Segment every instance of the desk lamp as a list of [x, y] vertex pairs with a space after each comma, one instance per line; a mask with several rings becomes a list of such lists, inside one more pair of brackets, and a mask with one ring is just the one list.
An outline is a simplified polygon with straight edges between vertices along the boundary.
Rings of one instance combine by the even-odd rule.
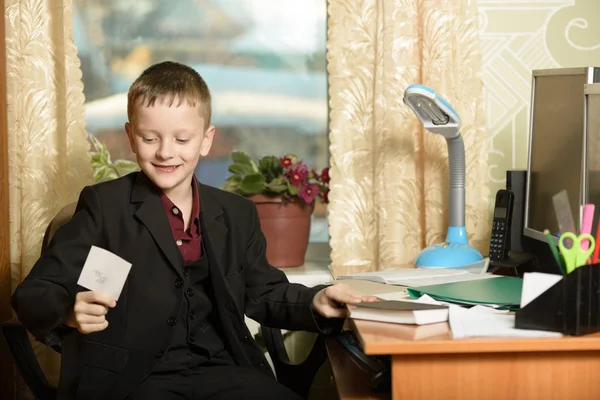
[[483, 259], [479, 251], [469, 245], [465, 225], [465, 154], [464, 145], [460, 132], [461, 120], [454, 109], [431, 89], [422, 85], [411, 85], [405, 91], [403, 100], [405, 104], [409, 106], [420, 120], [426, 130], [443, 136], [446, 140], [448, 146], [450, 187], [449, 196], [449, 225], [445, 242], [430, 246], [422, 250], [415, 262], [416, 267], [443, 267], [448, 268], [461, 266], [479, 261]]

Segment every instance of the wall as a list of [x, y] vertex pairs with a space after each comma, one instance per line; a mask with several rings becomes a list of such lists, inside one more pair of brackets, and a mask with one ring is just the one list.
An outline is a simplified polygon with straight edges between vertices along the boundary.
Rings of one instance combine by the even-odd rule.
[[482, 52], [484, 64], [484, 79], [489, 141], [489, 172], [492, 183], [490, 194], [493, 203], [496, 191], [505, 187], [505, 170], [526, 168], [531, 80], [531, 71], [535, 69], [584, 66], [600, 66], [600, 0], [532, 0], [528, 1], [506, 0], [478, 0], [482, 27]]

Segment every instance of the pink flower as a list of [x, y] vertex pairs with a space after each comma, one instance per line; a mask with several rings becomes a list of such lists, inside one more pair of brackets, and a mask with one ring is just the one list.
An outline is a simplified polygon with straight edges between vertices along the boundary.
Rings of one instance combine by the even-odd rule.
[[291, 167], [287, 175], [291, 182], [295, 187], [299, 187], [304, 180], [308, 177], [308, 169], [306, 165], [300, 162]]
[[325, 189], [321, 194], [321, 199], [322, 203], [327, 204], [328, 204], [328, 195], [330, 190], [329, 189]]
[[321, 180], [324, 184], [328, 184], [330, 180], [329, 173], [329, 168], [324, 168], [322, 171], [321, 176]]
[[280, 163], [283, 168], [287, 168], [291, 166], [292, 165], [292, 161], [290, 157], [281, 157], [280, 159]]
[[317, 185], [313, 184], [308, 184], [302, 186], [298, 195], [301, 198], [307, 203], [312, 203], [317, 195], [319, 194], [319, 188]]

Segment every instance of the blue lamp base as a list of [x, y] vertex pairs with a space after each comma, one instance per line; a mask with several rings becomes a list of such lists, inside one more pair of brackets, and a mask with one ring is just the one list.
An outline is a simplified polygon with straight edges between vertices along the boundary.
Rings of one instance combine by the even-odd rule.
[[465, 227], [449, 227], [446, 239], [446, 242], [433, 245], [422, 250], [415, 262], [415, 266], [423, 268], [446, 268], [459, 267], [468, 264], [474, 263], [483, 259], [479, 251], [469, 245], [468, 242]]

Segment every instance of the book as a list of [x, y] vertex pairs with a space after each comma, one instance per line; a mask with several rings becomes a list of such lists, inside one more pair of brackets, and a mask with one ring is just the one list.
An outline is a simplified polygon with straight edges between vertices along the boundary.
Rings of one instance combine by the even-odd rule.
[[448, 306], [444, 305], [430, 304], [411, 301], [404, 301], [390, 300], [386, 301], [368, 302], [360, 303], [350, 307], [350, 317], [356, 319], [405, 324], [412, 324], [421, 325], [448, 321]]
[[396, 285], [414, 287], [426, 286], [454, 282], [459, 282], [492, 278], [496, 278], [498, 276], [486, 273], [489, 262], [489, 257], [476, 263], [468, 264], [463, 267], [455, 268], [395, 268], [369, 272], [341, 275], [336, 278], [336, 280], [348, 280], [352, 279], [376, 282], [391, 285]]
[[[437, 339], [442, 340], [446, 340], [451, 337], [452, 333], [448, 322], [433, 323], [424, 325], [410, 324], [383, 323], [380, 321], [361, 320], [359, 329], [366, 334], [375, 334], [383, 340], [391, 342], [401, 340], [401, 341], [428, 340]], [[450, 311], [449, 320], [450, 320], [452, 311]], [[357, 320], [352, 320], [356, 324]]]

